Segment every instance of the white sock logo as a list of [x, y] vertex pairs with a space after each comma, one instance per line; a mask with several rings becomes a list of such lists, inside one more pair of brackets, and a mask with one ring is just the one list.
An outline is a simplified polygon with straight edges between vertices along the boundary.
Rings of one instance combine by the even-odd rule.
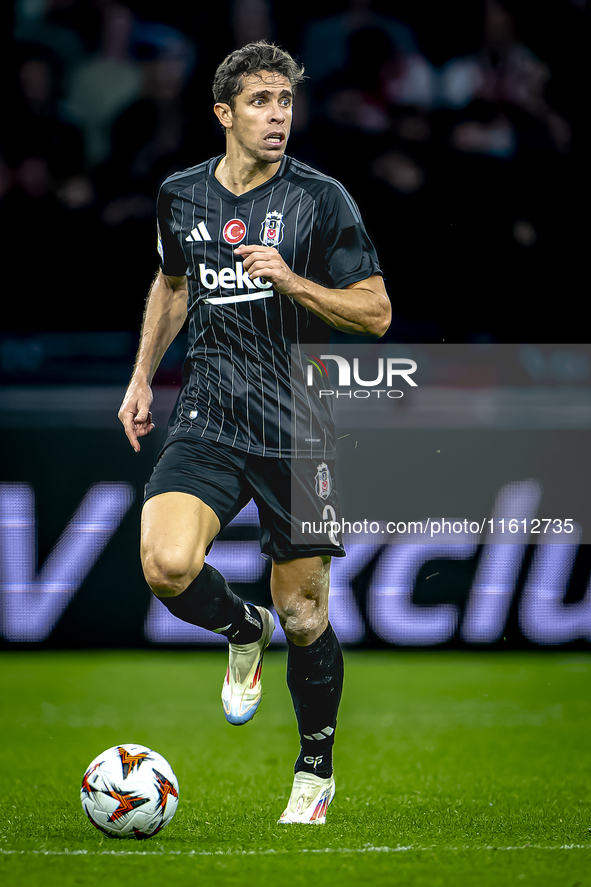
[[315, 733], [310, 735], [304, 735], [304, 738], [308, 740], [322, 740], [327, 738], [331, 736], [334, 732], [334, 728], [328, 726], [324, 728], [323, 727], [322, 732]]

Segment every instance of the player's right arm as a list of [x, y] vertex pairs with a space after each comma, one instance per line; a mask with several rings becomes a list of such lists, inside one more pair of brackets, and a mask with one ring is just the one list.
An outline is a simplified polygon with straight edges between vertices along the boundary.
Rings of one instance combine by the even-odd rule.
[[176, 277], [167, 276], [160, 270], [155, 278], [148, 297], [143, 320], [139, 346], [133, 373], [118, 415], [131, 445], [136, 452], [141, 451], [138, 438], [148, 435], [154, 427], [150, 410], [153, 398], [151, 383], [157, 368], [167, 349], [181, 329], [187, 315], [188, 284], [186, 276]]

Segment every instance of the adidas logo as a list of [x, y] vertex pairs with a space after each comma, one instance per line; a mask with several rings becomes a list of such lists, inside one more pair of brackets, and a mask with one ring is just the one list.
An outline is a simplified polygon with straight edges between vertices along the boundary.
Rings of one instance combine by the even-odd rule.
[[190, 242], [194, 242], [211, 241], [212, 239], [204, 222], [202, 220], [190, 233], [185, 239], [185, 241]]
[[304, 738], [308, 740], [322, 740], [327, 738], [331, 736], [335, 732], [333, 727], [328, 726], [324, 728], [323, 727], [322, 732], [314, 733], [310, 735], [304, 734]]

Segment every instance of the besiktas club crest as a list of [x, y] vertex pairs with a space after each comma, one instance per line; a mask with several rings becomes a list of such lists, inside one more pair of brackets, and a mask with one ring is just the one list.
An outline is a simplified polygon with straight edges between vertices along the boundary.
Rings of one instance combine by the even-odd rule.
[[332, 481], [330, 471], [326, 463], [324, 462], [317, 466], [317, 471], [315, 477], [315, 492], [321, 499], [326, 500], [330, 495], [332, 488]]
[[274, 211], [267, 213], [265, 219], [261, 225], [260, 240], [263, 245], [275, 247], [283, 241], [284, 232], [283, 213]]

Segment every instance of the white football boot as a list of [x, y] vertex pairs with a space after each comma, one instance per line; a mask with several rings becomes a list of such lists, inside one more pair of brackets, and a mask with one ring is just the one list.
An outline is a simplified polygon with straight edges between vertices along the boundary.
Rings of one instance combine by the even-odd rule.
[[293, 786], [288, 804], [277, 823], [312, 823], [325, 824], [327, 809], [335, 796], [335, 784], [334, 775], [326, 779], [301, 771], [295, 774]]
[[263, 632], [259, 641], [245, 645], [229, 644], [229, 663], [221, 695], [225, 717], [230, 724], [243, 725], [253, 718], [259, 706], [262, 694], [261, 677], [263, 655], [270, 642], [275, 629], [275, 623], [272, 615], [265, 607], [255, 607], [261, 618]]

